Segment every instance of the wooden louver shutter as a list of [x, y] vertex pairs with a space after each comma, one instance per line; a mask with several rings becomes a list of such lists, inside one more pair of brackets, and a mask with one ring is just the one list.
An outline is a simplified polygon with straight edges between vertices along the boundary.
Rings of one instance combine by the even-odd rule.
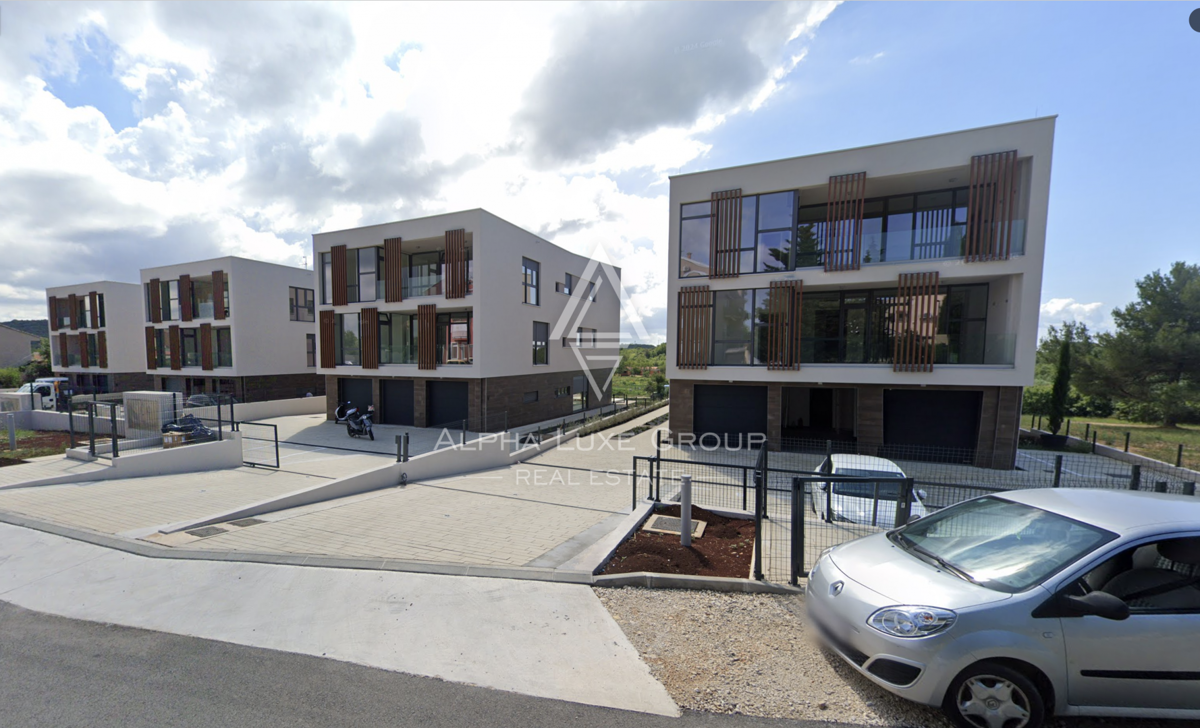
[[939, 294], [939, 272], [900, 274], [898, 283], [897, 300], [895, 308], [893, 370], [897, 372], [931, 372], [933, 368], [934, 346], [941, 306], [941, 298]]
[[68, 334], [60, 331], [58, 339], [59, 356], [60, 366], [65, 368], [69, 366], [68, 353]]
[[211, 324], [207, 323], [202, 323], [199, 328], [201, 363], [202, 369], [206, 371], [210, 371], [214, 369], [213, 343], [213, 328]]
[[336, 331], [334, 310], [320, 310], [319, 315], [319, 329], [320, 363], [321, 368], [330, 369], [334, 368], [336, 364], [335, 355], [335, 343]]
[[161, 297], [161, 287], [159, 279], [151, 279], [149, 282], [149, 291], [150, 321], [153, 323], [162, 323]]
[[379, 328], [378, 309], [373, 307], [361, 309], [360, 328], [361, 360], [363, 369], [379, 369]]
[[682, 369], [707, 369], [711, 347], [711, 330], [713, 299], [713, 293], [705, 286], [690, 286], [681, 288], [678, 294], [677, 346], [676, 365]]
[[742, 196], [740, 189], [724, 191], [713, 192], [711, 196], [712, 214], [710, 220], [710, 255], [711, 266], [710, 278], [737, 277], [739, 272]]
[[169, 328], [169, 344], [171, 356], [171, 370], [181, 370], [183, 365], [182, 356], [181, 329], [179, 325], [171, 325]]
[[157, 367], [157, 360], [155, 327], [151, 326], [145, 326], [147, 367], [148, 370], [155, 370]]
[[1018, 198], [1017, 163], [1017, 150], [974, 156], [971, 161], [967, 227], [964, 255], [966, 262], [977, 262], [1007, 260], [1011, 257], [1014, 214]]
[[97, 333], [97, 366], [100, 368], [108, 368], [106, 332], [102, 330]]
[[91, 363], [88, 348], [88, 336], [86, 332], [79, 332], [78, 337], [80, 352], [80, 366], [84, 368], [89, 368]]
[[447, 273], [446, 298], [462, 298], [466, 297], [467, 281], [467, 264], [465, 246], [465, 229], [460, 229], [445, 231], [444, 237], [446, 256]]
[[190, 275], [183, 274], [179, 276], [178, 284], [178, 288], [180, 304], [181, 320], [185, 322], [190, 322], [193, 318], [193, 314], [191, 301], [192, 285]]
[[49, 316], [49, 327], [50, 331], [58, 331], [58, 299], [54, 296], [49, 296], [48, 300]]
[[98, 295], [96, 291], [88, 293], [89, 297], [90, 321], [88, 326], [93, 329], [99, 329], [99, 318]]
[[392, 303], [401, 302], [403, 298], [403, 278], [402, 239], [398, 237], [384, 240], [384, 266], [385, 302]]
[[333, 289], [331, 299], [334, 306], [346, 306], [348, 302], [347, 277], [347, 249], [345, 245], [336, 245], [331, 248], [331, 272]]
[[80, 327], [80, 323], [78, 319], [78, 296], [75, 294], [69, 294], [68, 298], [69, 306], [69, 328], [74, 331]]
[[860, 251], [863, 221], [866, 172], [831, 176], [828, 183], [827, 220], [825, 238], [824, 271], [858, 270], [860, 266]]
[[768, 297], [766, 357], [769, 370], [795, 370], [800, 368], [800, 332], [802, 293], [802, 282], [795, 280], [771, 281]]
[[437, 358], [436, 351], [436, 306], [432, 304], [418, 305], [418, 368], [422, 370], [431, 370], [436, 369]]
[[224, 301], [226, 293], [226, 289], [223, 270], [212, 271], [212, 281], [214, 304], [214, 319], [223, 321], [226, 317], [226, 313]]

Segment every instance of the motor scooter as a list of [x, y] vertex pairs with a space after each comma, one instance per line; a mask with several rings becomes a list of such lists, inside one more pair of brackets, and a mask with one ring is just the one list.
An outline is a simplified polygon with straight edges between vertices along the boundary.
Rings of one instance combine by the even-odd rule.
[[368, 436], [370, 440], [374, 440], [372, 421], [374, 410], [373, 405], [369, 405], [365, 414], [361, 413], [358, 408], [347, 403], [347, 408], [343, 419], [346, 423], [348, 435], [354, 437]]

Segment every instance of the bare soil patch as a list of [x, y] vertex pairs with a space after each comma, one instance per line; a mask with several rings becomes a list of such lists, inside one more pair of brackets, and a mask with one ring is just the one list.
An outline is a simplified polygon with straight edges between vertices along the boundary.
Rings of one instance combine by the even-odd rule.
[[[755, 525], [753, 520], [727, 518], [698, 507], [692, 506], [692, 519], [707, 522], [703, 537], [692, 539], [692, 547], [682, 547], [678, 535], [650, 533], [640, 530], [619, 546], [603, 572], [607, 574], [646, 572], [741, 578], [748, 578], [754, 545]], [[682, 516], [679, 504], [657, 509], [656, 513], [677, 517]]]
[[70, 446], [70, 433], [53, 431], [18, 431], [17, 448], [14, 452], [8, 449], [8, 438], [7, 431], [0, 430], [0, 467], [14, 465], [24, 464], [27, 458], [32, 458], [64, 453]]

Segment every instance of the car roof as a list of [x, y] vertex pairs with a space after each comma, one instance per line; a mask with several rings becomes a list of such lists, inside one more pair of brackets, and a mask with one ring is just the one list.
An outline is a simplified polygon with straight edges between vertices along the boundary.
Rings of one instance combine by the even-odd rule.
[[850, 468], [904, 474], [903, 470], [891, 460], [873, 456], [845, 454], [834, 454], [829, 457], [834, 468]]
[[1062, 515], [1112, 531], [1121, 532], [1168, 524], [1184, 524], [1200, 529], [1200, 498], [1189, 496], [1124, 490], [1067, 488], [1044, 488], [997, 493], [993, 495]]

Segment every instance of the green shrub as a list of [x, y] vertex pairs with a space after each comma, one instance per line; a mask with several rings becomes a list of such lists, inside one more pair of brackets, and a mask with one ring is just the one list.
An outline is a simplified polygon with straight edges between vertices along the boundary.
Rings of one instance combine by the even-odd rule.
[[10, 367], [8, 368], [0, 368], [0, 388], [15, 388], [20, 387], [23, 382], [22, 371], [16, 367]]

